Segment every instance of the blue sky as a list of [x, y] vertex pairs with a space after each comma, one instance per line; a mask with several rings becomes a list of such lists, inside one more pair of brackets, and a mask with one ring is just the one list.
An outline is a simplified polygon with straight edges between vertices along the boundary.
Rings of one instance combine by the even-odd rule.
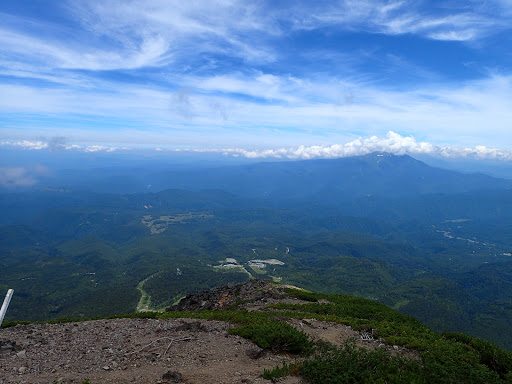
[[472, 156], [512, 160], [512, 4], [511, 0], [461, 1], [216, 1], [2, 0], [0, 12], [0, 148], [53, 149], [84, 151], [125, 151], [135, 148], [158, 151], [218, 151], [242, 156], [306, 158], [343, 156], [377, 150], [457, 156]]

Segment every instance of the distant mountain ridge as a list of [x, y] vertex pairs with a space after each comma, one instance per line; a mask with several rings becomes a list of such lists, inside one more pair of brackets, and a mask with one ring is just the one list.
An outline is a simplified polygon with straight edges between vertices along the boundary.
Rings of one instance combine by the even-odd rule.
[[[130, 165], [113, 167], [104, 167], [77, 171], [72, 169], [59, 171], [40, 180], [31, 190], [48, 188], [67, 189], [103, 193], [137, 193], [158, 192], [168, 189], [179, 189], [193, 191], [217, 189], [243, 197], [324, 201], [326, 198], [333, 201], [340, 197], [351, 198], [372, 195], [396, 197], [435, 193], [453, 194], [481, 190], [493, 190], [512, 189], [512, 180], [501, 179], [478, 173], [470, 174], [431, 166], [408, 155], [396, 155], [388, 153], [375, 152], [367, 155], [332, 159], [322, 159], [287, 161], [271, 161], [239, 165], [211, 165], [199, 164], [183, 166], [162, 163], [143, 166]], [[0, 188], [1, 193], [15, 190]]]
[[166, 187], [191, 190], [212, 189], [219, 189], [236, 194], [251, 197], [287, 198], [305, 200], [331, 201], [340, 198], [349, 198], [372, 195], [395, 197], [434, 193], [444, 193], [449, 194], [480, 190], [499, 189], [512, 189], [512, 181], [493, 177], [482, 174], [469, 174], [432, 167], [407, 155], [397, 155], [376, 152], [368, 155], [336, 159], [277, 162], [266, 162], [248, 165], [182, 172], [172, 172], [153, 185], [158, 189]]

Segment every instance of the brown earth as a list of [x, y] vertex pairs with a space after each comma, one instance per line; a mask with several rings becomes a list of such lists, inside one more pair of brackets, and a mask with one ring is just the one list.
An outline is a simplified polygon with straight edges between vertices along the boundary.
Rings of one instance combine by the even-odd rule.
[[[292, 357], [264, 352], [253, 343], [240, 337], [227, 334], [230, 325], [224, 322], [186, 319], [113, 319], [61, 324], [37, 324], [17, 326], [0, 330], [0, 339], [15, 342], [14, 349], [4, 346], [0, 355], [0, 383], [81, 383], [88, 378], [92, 384], [99, 383], [171, 383], [175, 382], [192, 383], [258, 383], [269, 382], [261, 378], [264, 369], [270, 369], [284, 361], [293, 361]], [[170, 374], [163, 378], [168, 371], [180, 374]], [[301, 381], [293, 379], [289, 383]]]

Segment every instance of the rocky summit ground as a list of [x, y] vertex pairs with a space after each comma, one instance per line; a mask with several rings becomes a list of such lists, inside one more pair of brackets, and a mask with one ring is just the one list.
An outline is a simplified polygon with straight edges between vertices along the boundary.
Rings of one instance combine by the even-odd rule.
[[[0, 384], [15, 383], [81, 383], [88, 379], [91, 384], [102, 383], [195, 383], [199, 384], [256, 383], [269, 382], [262, 378], [263, 369], [271, 369], [285, 361], [292, 362], [296, 358], [287, 354], [276, 354], [261, 349], [251, 341], [228, 333], [228, 329], [234, 326], [226, 322], [194, 319], [151, 319], [125, 318], [54, 324], [29, 324], [0, 329]], [[174, 309], [191, 311], [227, 308], [235, 302], [243, 302], [242, 307], [251, 311], [262, 311], [269, 304], [285, 301], [300, 304], [301, 300], [285, 297], [284, 287], [268, 282], [257, 281], [239, 285], [232, 285], [189, 295]], [[407, 354], [411, 353], [392, 346], [386, 346], [375, 340], [365, 340], [365, 336], [344, 325], [311, 320], [283, 320], [309, 334], [311, 338], [339, 345], [349, 337], [369, 348], [380, 347]], [[293, 376], [281, 379], [281, 383], [306, 383], [301, 379]]]

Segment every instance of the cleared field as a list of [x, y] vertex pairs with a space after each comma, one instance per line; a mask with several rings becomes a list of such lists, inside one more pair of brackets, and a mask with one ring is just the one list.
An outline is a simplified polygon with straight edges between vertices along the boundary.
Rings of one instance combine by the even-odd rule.
[[150, 215], [146, 215], [141, 218], [141, 223], [149, 228], [150, 228], [151, 234], [156, 234], [161, 233], [167, 230], [170, 225], [181, 224], [188, 223], [193, 220], [210, 219], [214, 217], [213, 215], [206, 212], [188, 212], [188, 213], [169, 215], [160, 216], [156, 218]]

